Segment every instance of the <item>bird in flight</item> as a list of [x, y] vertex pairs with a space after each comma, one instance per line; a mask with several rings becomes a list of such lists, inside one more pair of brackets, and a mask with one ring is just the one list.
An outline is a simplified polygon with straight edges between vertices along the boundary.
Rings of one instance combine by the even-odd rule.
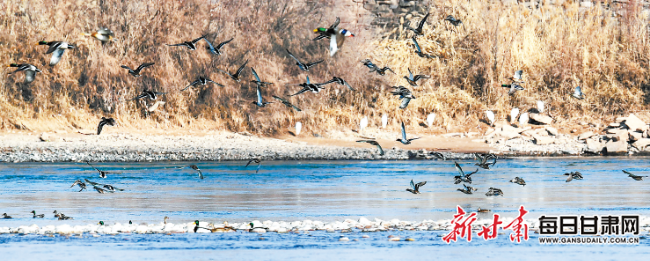
[[232, 74], [229, 72], [220, 69], [216, 69], [228, 75], [229, 77], [237, 82], [240, 82], [241, 78], [241, 74], [243, 70], [248, 62], [248, 60], [246, 60], [238, 69], [234, 74]]
[[103, 171], [98, 169], [89, 163], [89, 161], [86, 161], [86, 163], [94, 169], [100, 174], [99, 177], [102, 178], [106, 178], [108, 173], [110, 172]]
[[110, 126], [114, 126], [116, 125], [116, 121], [112, 118], [108, 118], [102, 117], [102, 118], [98, 125], [97, 131], [97, 135], [101, 135], [100, 134], [103, 128], [103, 126], [107, 125]]
[[398, 141], [405, 145], [411, 144], [411, 141], [421, 138], [419, 137], [408, 139], [407, 138], [406, 132], [405, 130], [405, 126], [403, 122], [401, 124], [401, 128], [402, 138], [395, 140]]
[[379, 155], [382, 156], [385, 154], [384, 151], [381, 146], [377, 141], [373, 140], [359, 140], [355, 142], [358, 142], [367, 143], [371, 145], [375, 145], [377, 148], [379, 152]]
[[205, 35], [202, 36], [193, 40], [184, 42], [177, 44], [167, 44], [167, 46], [184, 46], [191, 50], [196, 50], [196, 43], [201, 40], [205, 38]]
[[253, 159], [249, 160], [245, 167], [245, 168], [249, 166], [250, 164], [254, 162], [254, 163], [258, 164], [256, 171], [256, 173], [258, 173], [260, 169], [261, 165], [261, 159], [257, 158], [255, 159]]
[[201, 76], [199, 78], [191, 83], [187, 86], [180, 91], [184, 91], [191, 87], [195, 87], [199, 85], [207, 85], [208, 83], [212, 83], [218, 86], [223, 87], [225, 86], [223, 85], [218, 83], [208, 78]]
[[413, 194], [422, 194], [419, 192], [419, 188], [425, 185], [427, 182], [425, 181], [417, 183], [414, 183], [412, 179], [410, 183], [410, 188], [407, 188], [406, 191], [408, 191], [412, 193]]
[[292, 108], [299, 112], [302, 111], [301, 109], [296, 106], [292, 104], [287, 100], [283, 98], [273, 95], [272, 97], [280, 101], [281, 103], [290, 108]]
[[215, 47], [214, 47], [210, 41], [208, 41], [204, 36], [203, 39], [208, 45], [207, 49], [213, 54], [220, 55], [222, 54], [221, 49], [224, 45], [232, 41], [235, 38], [232, 38], [226, 41], [219, 44]]
[[417, 27], [415, 28], [408, 27], [408, 30], [414, 31], [415, 35], [420, 36], [424, 35], [423, 28], [424, 25], [426, 21], [430, 14], [428, 12], [424, 17], [419, 23]]
[[123, 65], [121, 65], [122, 68], [127, 69], [129, 74], [133, 75], [135, 77], [139, 77], [141, 76], [140, 73], [144, 68], [154, 65], [154, 63], [144, 63], [140, 65], [134, 70], [127, 66]]
[[46, 50], [46, 54], [48, 54], [52, 53], [52, 57], [51, 57], [49, 65], [52, 66], [56, 65], [60, 60], [62, 56], [66, 49], [74, 49], [75, 47], [74, 45], [63, 41], [53, 41], [49, 42], [45, 41], [40, 41], [36, 44], [41, 45], [48, 45], [49, 47], [47, 51]]
[[641, 176], [633, 174], [625, 170], [621, 170], [626, 174], [628, 174], [629, 177], [637, 181], [642, 181], [644, 177], [648, 177], [646, 176]]
[[296, 65], [302, 70], [305, 71], [309, 71], [309, 69], [315, 65], [316, 65], [323, 62], [325, 60], [320, 60], [315, 62], [309, 63], [304, 63], [302, 62], [297, 58], [287, 49], [286, 50], [290, 57], [294, 59], [296, 61]]
[[24, 71], [25, 72], [25, 76], [24, 83], [30, 83], [34, 81], [35, 79], [36, 73], [41, 72], [43, 72], [35, 66], [30, 64], [17, 64], [13, 63], [8, 65], [8, 67], [12, 67], [17, 68], [15, 71], [7, 73], [12, 74], [20, 71]]
[[[476, 158], [478, 159], [478, 163], [474, 164], [484, 169], [490, 169], [490, 166], [494, 166], [495, 165], [497, 160], [497, 156], [493, 154], [481, 154], [475, 153]], [[492, 162], [488, 162], [491, 158], [492, 160]]]
[[454, 177], [455, 181], [455, 184], [460, 184], [458, 183], [465, 182], [471, 184], [472, 182], [471, 176], [479, 171], [477, 168], [476, 171], [466, 174], [462, 169], [460, 165], [456, 162], [454, 162], [455, 164], [456, 169], [459, 173], [459, 175]]

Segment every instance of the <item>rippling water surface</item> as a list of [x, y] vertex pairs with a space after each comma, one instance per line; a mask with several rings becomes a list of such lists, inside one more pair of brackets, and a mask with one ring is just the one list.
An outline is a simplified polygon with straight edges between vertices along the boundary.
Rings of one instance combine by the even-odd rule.
[[[202, 220], [213, 222], [243, 222], [253, 220], [291, 221], [308, 219], [326, 221], [366, 218], [395, 219], [414, 221], [452, 219], [457, 204], [467, 209], [487, 208], [504, 216], [516, 216], [517, 207], [523, 204], [530, 213], [528, 218], [535, 218], [543, 214], [633, 214], [650, 215], [650, 181], [635, 181], [623, 174], [621, 168], [644, 176], [650, 174], [649, 158], [524, 158], [500, 160], [493, 170], [481, 170], [473, 176], [473, 185], [480, 190], [471, 196], [455, 190], [463, 186], [453, 184], [453, 176], [458, 175], [452, 161], [347, 161], [263, 162], [258, 174], [254, 165], [244, 169], [245, 162], [196, 162], [206, 176], [202, 181], [191, 168], [178, 169], [193, 163], [164, 162], [160, 163], [96, 163], [97, 168], [111, 172], [106, 179], [99, 179], [97, 172], [84, 163], [32, 163], [0, 165], [0, 211], [14, 216], [13, 220], [0, 220], [0, 226], [62, 224], [53, 218], [52, 211], [57, 210], [75, 218], [68, 224], [86, 224], [100, 220], [111, 222], [160, 222], [165, 215], [174, 223]], [[138, 259], [155, 259], [161, 255], [178, 257], [182, 260], [205, 259], [223, 260], [304, 259], [319, 252], [359, 259], [391, 259], [386, 254], [415, 258], [421, 253], [434, 252], [443, 257], [456, 253], [462, 257], [497, 256], [493, 246], [498, 246], [506, 256], [537, 252], [549, 256], [569, 252], [592, 253], [596, 248], [605, 253], [619, 252], [648, 254], [648, 243], [642, 239], [640, 246], [541, 246], [534, 240], [518, 246], [506, 241], [476, 241], [446, 245], [438, 236], [439, 232], [394, 232], [372, 233], [370, 239], [362, 239], [359, 233], [350, 234], [351, 243], [337, 242], [339, 233], [314, 232], [309, 234], [266, 234], [262, 240], [256, 235], [238, 233], [222, 235], [127, 235], [77, 238], [32, 236], [0, 235], [0, 251], [14, 257], [20, 256], [24, 249], [37, 244], [39, 250], [31, 253], [32, 257], [77, 259], [76, 250], [111, 257], [118, 254], [133, 256]], [[113, 185], [126, 191], [100, 195], [93, 190], [78, 192], [78, 187], [69, 188], [79, 178]], [[415, 182], [427, 181], [419, 196], [404, 191], [412, 178]], [[387, 235], [400, 233], [415, 238], [415, 242], [387, 242]], [[580, 171], [585, 178], [567, 183], [563, 172]], [[501, 197], [485, 197], [488, 187], [502, 188], [505, 195]], [[524, 178], [528, 185], [522, 186], [507, 182], [516, 176]], [[47, 214], [45, 220], [32, 220], [30, 210]], [[460, 162], [466, 172], [475, 170], [474, 162]], [[221, 252], [220, 256], [208, 257], [200, 253]], [[617, 259], [606, 254], [595, 259]], [[137, 252], [144, 249], [149, 250], [150, 255]], [[480, 218], [489, 218], [492, 214], [481, 214]]]

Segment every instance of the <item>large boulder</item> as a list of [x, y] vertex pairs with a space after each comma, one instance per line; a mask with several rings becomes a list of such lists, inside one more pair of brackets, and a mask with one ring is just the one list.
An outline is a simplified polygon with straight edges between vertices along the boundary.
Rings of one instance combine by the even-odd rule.
[[553, 144], [555, 140], [555, 139], [551, 137], [545, 136], [534, 135], [534, 140], [536, 145], [544, 145]]
[[545, 125], [551, 124], [553, 120], [551, 117], [544, 115], [536, 113], [530, 113], [530, 119], [534, 121], [535, 123]]
[[625, 119], [624, 123], [628, 128], [631, 131], [643, 132], [645, 130], [646, 126], [645, 122], [644, 122], [637, 117], [633, 114], [631, 114]]
[[558, 136], [559, 133], [557, 129], [549, 126], [548, 125], [545, 129], [548, 133], [550, 135], [554, 136]]
[[629, 132], [629, 140], [633, 142], [636, 141], [637, 141], [643, 138], [643, 134], [639, 132]]
[[650, 145], [650, 139], [646, 138], [643, 138], [636, 141], [637, 142], [632, 143], [632, 147], [633, 146], [639, 150], [642, 151], [649, 145]]
[[586, 141], [587, 147], [585, 151], [589, 153], [596, 154], [601, 154], [605, 147], [605, 144], [597, 140], [593, 139], [587, 139]]
[[578, 140], [585, 140], [595, 135], [596, 134], [591, 131], [586, 131], [588, 132], [583, 133], [578, 136]]
[[623, 140], [615, 141], [611, 140], [606, 144], [607, 154], [610, 155], [623, 155], [627, 153], [628, 147], [628, 143], [625, 141], [621, 141]]

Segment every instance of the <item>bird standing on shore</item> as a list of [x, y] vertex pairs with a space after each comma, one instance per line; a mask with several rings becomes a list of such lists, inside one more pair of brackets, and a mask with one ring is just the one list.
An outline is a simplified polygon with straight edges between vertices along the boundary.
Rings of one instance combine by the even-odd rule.
[[314, 62], [308, 63], [304, 63], [302, 62], [297, 58], [287, 49], [286, 50], [290, 57], [294, 59], [296, 61], [296, 65], [302, 70], [305, 71], [309, 71], [309, 69], [315, 65], [316, 65], [323, 62], [325, 60], [321, 60]]
[[232, 74], [229, 72], [219, 69], [217, 69], [217, 70], [226, 74], [232, 79], [237, 82], [240, 82], [241, 80], [241, 74], [248, 62], [248, 60], [246, 60], [237, 70], [234, 74]]
[[208, 45], [207, 49], [213, 54], [220, 55], [222, 54], [221, 49], [224, 45], [232, 41], [235, 38], [232, 38], [219, 44], [215, 47], [214, 47], [210, 41], [208, 41], [204, 36], [203, 39]]
[[423, 27], [426, 21], [430, 14], [428, 13], [427, 13], [422, 20], [421, 20], [416, 28], [407, 27], [407, 29], [413, 31], [415, 34], [415, 36], [424, 36]]
[[123, 65], [121, 65], [121, 68], [127, 69], [129, 74], [130, 74], [135, 77], [139, 77], [141, 76], [140, 73], [144, 68], [154, 65], [154, 63], [144, 63], [140, 65], [134, 70], [127, 66]]
[[33, 218], [44, 218], [44, 216], [46, 215], [42, 214], [37, 215], [35, 210], [31, 210], [33, 211], [29, 212], [33, 214]]
[[411, 188], [407, 188], [406, 191], [408, 191], [412, 193], [413, 194], [422, 194], [419, 192], [419, 188], [425, 185], [427, 182], [425, 181], [417, 183], [414, 183], [413, 180], [411, 180], [410, 185]]
[[405, 145], [411, 144], [411, 141], [418, 139], [420, 139], [420, 137], [410, 138], [412, 139], [407, 139], [407, 135], [406, 134], [404, 122], [402, 122], [401, 125], [401, 132], [402, 136], [401, 138], [396, 140], [397, 141], [398, 141]]
[[258, 164], [258, 166], [256, 170], [256, 175], [259, 171], [261, 166], [261, 159], [257, 158], [249, 160], [245, 167], [245, 168], [249, 166], [250, 164], [254, 162], [254, 163]]
[[359, 140], [355, 142], [369, 143], [368, 144], [376, 146], [379, 152], [380, 157], [381, 156], [385, 155], [385, 153], [381, 146], [377, 141], [373, 140]]
[[82, 33], [81, 35], [94, 37], [96, 39], [100, 41], [104, 44], [114, 39], [114, 35], [113, 31], [112, 31], [107, 28], [101, 28], [95, 32], [91, 33]]
[[52, 53], [52, 56], [50, 60], [49, 65], [52, 66], [56, 65], [60, 60], [62, 56], [66, 49], [74, 49], [75, 47], [74, 45], [63, 41], [53, 41], [49, 42], [45, 41], [40, 41], [36, 44], [39, 45], [48, 45], [49, 47], [47, 51], [46, 50], [46, 54], [48, 54]]
[[190, 50], [196, 50], [196, 43], [201, 40], [205, 38], [205, 35], [190, 41], [186, 41], [182, 43], [176, 44], [167, 44], [167, 46], [184, 46], [188, 48]]
[[644, 177], [648, 177], [646, 176], [639, 176], [629, 172], [625, 170], [623, 170], [621, 171], [625, 173], [626, 175], [627, 173], [629, 177], [637, 181], [642, 181]]
[[101, 120], [98, 125], [97, 131], [97, 135], [101, 135], [100, 134], [103, 128], [103, 126], [107, 125], [110, 126], [114, 126], [116, 125], [116, 121], [112, 118], [108, 118], [102, 117]]
[[25, 76], [24, 83], [30, 83], [34, 81], [37, 72], [43, 72], [40, 70], [35, 66], [31, 64], [17, 64], [13, 63], [8, 65], [8, 67], [12, 67], [17, 68], [15, 71], [7, 73], [12, 74], [20, 71], [24, 71], [25, 72]]

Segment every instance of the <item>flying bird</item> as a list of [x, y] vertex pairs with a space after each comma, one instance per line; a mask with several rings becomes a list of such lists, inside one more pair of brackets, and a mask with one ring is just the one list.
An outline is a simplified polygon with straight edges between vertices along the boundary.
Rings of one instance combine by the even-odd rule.
[[328, 28], [318, 28], [313, 30], [314, 32], [320, 34], [313, 40], [317, 40], [325, 38], [330, 38], [329, 52], [330, 50], [330, 56], [333, 56], [342, 46], [344, 42], [346, 37], [355, 37], [352, 33], [346, 29], [339, 29], [338, 27], [340, 20], [337, 16], [336, 22]]
[[565, 173], [564, 175], [567, 175], [568, 177], [566, 181], [567, 182], [569, 182], [575, 179], [576, 180], [582, 180], [583, 178], [582, 174], [581, 173], [576, 171], [576, 172]]
[[524, 186], [526, 185], [526, 183], [523, 178], [517, 177], [513, 178], [515, 179], [510, 180], [511, 183], [513, 183]]
[[251, 102], [259, 107], [264, 107], [268, 104], [274, 103], [272, 102], [264, 102], [261, 92], [260, 85], [256, 86], [256, 91], [257, 97], [256, 101]]
[[100, 174], [99, 177], [102, 178], [106, 178], [108, 173], [110, 172], [103, 171], [98, 169], [89, 163], [89, 161], [86, 161], [86, 163], [94, 169]]
[[421, 48], [416, 39], [414, 35], [412, 38], [411, 38], [414, 43], [416, 49], [415, 52], [419, 56], [423, 58], [427, 58], [430, 59], [435, 58], [434, 56], [427, 54], [423, 53]]
[[404, 77], [411, 86], [418, 86], [416, 82], [420, 79], [426, 79], [430, 78], [430, 76], [424, 75], [416, 75], [414, 76], [412, 72], [411, 73], [410, 68], [408, 68], [409, 75]]
[[502, 196], [504, 195], [502, 190], [497, 188], [491, 187], [490, 186], [488, 193], [487, 191], [486, 196]]
[[357, 91], [349, 85], [346, 81], [339, 77], [334, 76], [333, 79], [330, 80], [322, 84], [324, 85], [332, 83], [336, 83], [340, 85], [346, 86], [350, 91]]
[[144, 90], [140, 95], [136, 96], [133, 100], [138, 100], [144, 98], [146, 98], [150, 100], [156, 100], [158, 96], [159, 95], [166, 94], [166, 92], [157, 92], [148, 90]]
[[218, 86], [223, 87], [225, 86], [223, 85], [218, 83], [208, 78], [201, 76], [199, 78], [191, 83], [187, 86], [180, 91], [184, 91], [191, 87], [195, 87], [199, 85], [207, 85], [208, 83], [212, 83]]
[[48, 54], [52, 53], [52, 57], [51, 57], [49, 65], [52, 66], [56, 65], [60, 60], [62, 56], [66, 49], [74, 49], [75, 47], [74, 45], [63, 41], [53, 41], [49, 42], [45, 41], [40, 41], [36, 44], [39, 45], [48, 45], [49, 47], [47, 51], [46, 50], [46, 54]]
[[141, 70], [147, 67], [154, 65], [154, 63], [144, 63], [140, 65], [134, 70], [127, 66], [123, 65], [121, 65], [121, 68], [127, 69], [129, 74], [133, 75], [134, 77], [138, 77], [142, 76], [140, 74]]
[[303, 87], [303, 89], [302, 89], [296, 93], [289, 96], [295, 96], [301, 94], [305, 92], [310, 91], [314, 93], [318, 93], [321, 89], [324, 89], [323, 84], [314, 84], [310, 83], [310, 81], [309, 76], [306, 77], [306, 82], [297, 85]]
[[421, 138], [419, 137], [408, 139], [407, 138], [406, 132], [405, 130], [405, 126], [403, 122], [401, 124], [401, 128], [402, 138], [395, 140], [398, 141], [405, 145], [411, 144], [411, 141]]
[[411, 188], [407, 188], [406, 191], [408, 191], [412, 193], [413, 194], [421, 194], [418, 189], [426, 184], [426, 181], [421, 182], [417, 183], [414, 183], [413, 180], [411, 180], [410, 185]]
[[178, 44], [167, 44], [167, 46], [184, 46], [188, 48], [190, 50], [196, 50], [196, 43], [201, 40], [205, 38], [205, 35], [190, 41], [186, 41]]
[[368, 72], [373, 72], [380, 68], [379, 67], [373, 63], [370, 59], [365, 59], [360, 62], [362, 62], [364, 66], [368, 67], [371, 70]]
[[302, 62], [297, 58], [287, 49], [286, 50], [290, 57], [294, 59], [296, 62], [296, 66], [297, 64], [299, 68], [304, 71], [309, 71], [309, 69], [315, 65], [316, 65], [323, 62], [325, 60], [320, 60], [315, 62], [309, 63], [304, 63]]
[[101, 28], [95, 32], [91, 33], [82, 33], [82, 35], [86, 36], [90, 36], [95, 38], [100, 41], [104, 44], [114, 39], [114, 32], [107, 28]]
[[644, 177], [648, 177], [646, 176], [641, 176], [633, 174], [625, 170], [621, 170], [626, 174], [628, 174], [629, 177], [637, 181], [642, 181]]
[[256, 175], [259, 171], [261, 166], [261, 159], [257, 158], [255, 159], [253, 159], [249, 160], [245, 167], [245, 168], [249, 166], [250, 164], [254, 162], [254, 163], [258, 164], [256, 171]]
[[71, 186], [70, 188], [75, 187], [73, 186], [78, 185], [80, 188], [81, 189], [77, 192], [80, 192], [86, 189], [86, 184], [80, 180], [76, 180]]
[[[490, 169], [490, 166], [494, 166], [495, 165], [497, 160], [497, 156], [493, 154], [486, 154], [480, 155], [482, 154], [475, 153], [476, 158], [478, 159], [478, 163], [474, 164], [484, 169]], [[492, 160], [492, 162], [488, 162], [491, 158]]]
[[572, 93], [572, 97], [577, 98], [575, 99], [579, 99], [581, 100], [585, 98], [584, 93], [582, 91], [580, 86], [577, 86], [575, 89], [573, 95]]
[[97, 131], [97, 135], [101, 135], [100, 134], [103, 128], [103, 126], [107, 125], [110, 126], [114, 126], [116, 125], [116, 121], [112, 118], [108, 118], [102, 117], [101, 120], [98, 125]]
[[200, 179], [204, 179], [204, 177], [201, 171], [197, 165], [195, 165], [193, 164], [188, 167], [193, 168], [191, 169], [195, 170], [199, 173], [199, 177]]
[[248, 60], [246, 60], [238, 69], [234, 74], [232, 74], [229, 72], [220, 69], [216, 69], [228, 75], [229, 77], [237, 82], [240, 82], [241, 78], [240, 77], [243, 70], [248, 62]]
[[456, 27], [457, 26], [463, 23], [462, 22], [462, 21], [453, 17], [452, 15], [448, 15], [444, 20], [449, 22]]
[[466, 186], [468, 185], [463, 184], [464, 188], [460, 188], [456, 190], [462, 192], [465, 194], [473, 194], [473, 192], [479, 190], [471, 186]]
[[508, 92], [509, 95], [513, 95], [518, 91], [522, 91], [526, 89], [522, 87], [522, 86], [515, 82], [514, 82], [510, 84], [503, 84], [500, 86], [505, 87], [510, 89]]
[[268, 85], [272, 85], [273, 83], [268, 82], [264, 82], [260, 80], [260, 78], [252, 66], [251, 69], [252, 73], [255, 78], [255, 80], [250, 81], [254, 83], [258, 86], [262, 87], [266, 87]]
[[314, 41], [326, 38], [330, 39], [328, 38], [332, 37], [330, 36], [336, 32], [336, 28], [337, 28], [340, 22], [340, 18], [338, 17], [336, 17], [336, 19], [334, 23], [328, 28], [318, 28], [314, 30], [314, 33], [318, 33], [318, 36], [312, 40], [314, 40]]
[[384, 76], [386, 73], [386, 71], [389, 71], [394, 73], [395, 75], [395, 72], [390, 68], [386, 66], [382, 68], [377, 68], [376, 71], [380, 76]]
[[523, 70], [516, 70], [512, 78], [511, 79], [513, 82], [524, 83], [522, 76], [523, 76]]
[[373, 140], [359, 140], [355, 142], [367, 143], [371, 145], [372, 145], [376, 146], [379, 152], [380, 157], [381, 156], [385, 155], [384, 151], [381, 146], [377, 141]]
[[98, 193], [104, 194], [104, 192], [109, 191], [107, 192], [113, 193], [116, 191], [124, 191], [124, 189], [120, 189], [108, 184], [104, 184], [93, 182], [87, 179], [84, 179], [86, 183], [87, 183], [91, 185], [96, 189]]
[[458, 184], [464, 182], [471, 184], [472, 182], [471, 176], [479, 171], [479, 169], [476, 169], [476, 171], [466, 174], [462, 169], [460, 165], [456, 162], [454, 162], [455, 164], [456, 169], [459, 173], [459, 175], [454, 177], [455, 182], [453, 183]]
[[422, 20], [421, 20], [416, 28], [412, 28], [408, 27], [407, 29], [413, 31], [417, 37], [417, 35], [421, 36], [424, 35], [423, 28], [424, 25], [426, 21], [430, 14], [428, 13], [427, 13]]
[[408, 105], [411, 99], [415, 99], [416, 97], [412, 95], [412, 92], [407, 88], [403, 86], [392, 86], [391, 88], [395, 89], [390, 93], [394, 95], [399, 95], [399, 99], [403, 100], [399, 108], [401, 109], [405, 109]]
[[41, 72], [43, 72], [36, 67], [36, 66], [29, 64], [17, 64], [13, 63], [8, 65], [8, 67], [12, 67], [17, 68], [15, 71], [7, 73], [12, 74], [20, 71], [24, 71], [25, 72], [25, 76], [24, 83], [30, 83], [34, 81], [36, 73]]
[[301, 109], [296, 106], [292, 104], [287, 100], [277, 96], [273, 95], [272, 97], [280, 101], [281, 103], [290, 108], [292, 108], [299, 112], [302, 111]]
[[221, 49], [224, 45], [232, 41], [235, 38], [232, 38], [219, 44], [215, 47], [213, 46], [211, 42], [204, 37], [203, 38], [208, 45], [207, 49], [213, 54], [220, 55], [222, 54]]

